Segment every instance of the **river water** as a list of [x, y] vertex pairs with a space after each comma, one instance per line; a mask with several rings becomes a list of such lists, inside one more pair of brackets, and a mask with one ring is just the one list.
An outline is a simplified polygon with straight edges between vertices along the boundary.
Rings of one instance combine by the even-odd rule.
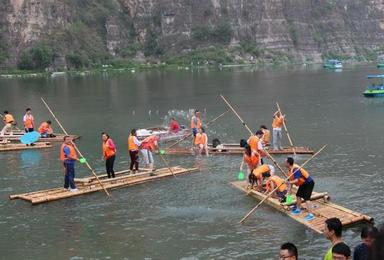
[[[366, 99], [361, 94], [366, 84], [365, 75], [377, 72], [374, 66], [355, 66], [346, 68], [341, 72], [326, 71], [320, 68], [286, 68], [257, 70], [250, 68], [215, 70], [154, 70], [131, 73], [114, 73], [83, 77], [62, 77], [43, 79], [0, 79], [0, 110], [9, 110], [16, 116], [19, 123], [26, 107], [31, 107], [38, 122], [52, 118], [39, 99], [44, 97], [68, 131], [83, 136], [77, 143], [93, 167], [102, 171], [100, 132], [108, 131], [117, 144], [118, 154], [115, 166], [117, 170], [128, 168], [126, 141], [130, 129], [162, 124], [171, 115], [177, 116], [181, 122], [188, 125], [186, 115], [189, 109], [196, 108], [201, 109], [205, 122], [228, 109], [218, 96], [222, 94], [232, 102], [253, 130], [261, 124], [270, 126], [276, 100], [287, 115], [288, 125], [294, 144], [308, 146], [316, 150], [326, 143], [327, 148], [306, 167], [315, 179], [317, 191], [327, 191], [336, 203], [374, 217], [378, 223], [384, 221], [382, 212], [383, 184], [382, 171], [383, 165], [384, 99]], [[102, 192], [35, 206], [23, 201], [9, 201], [8, 195], [61, 186], [63, 177], [58, 158], [58, 144], [50, 150], [0, 153], [0, 259], [257, 259], [276, 259], [280, 243], [292, 241], [298, 246], [301, 259], [320, 259], [330, 245], [326, 239], [267, 206], [259, 208], [243, 226], [237, 223], [258, 201], [245, 196], [228, 183], [237, 178], [240, 156], [219, 156], [207, 158], [196, 158], [189, 156], [167, 156], [171, 165], [200, 166], [201, 172], [112, 191], [112, 198], [108, 198]], [[223, 142], [237, 142], [248, 135], [234, 114], [228, 114], [208, 128], [209, 139], [217, 137]], [[344, 238], [352, 247], [359, 242], [360, 227], [345, 229]], [[77, 176], [87, 176], [91, 173], [78, 164]], [[298, 156], [298, 162], [304, 162], [307, 156]], [[286, 157], [277, 157], [280, 163]]]

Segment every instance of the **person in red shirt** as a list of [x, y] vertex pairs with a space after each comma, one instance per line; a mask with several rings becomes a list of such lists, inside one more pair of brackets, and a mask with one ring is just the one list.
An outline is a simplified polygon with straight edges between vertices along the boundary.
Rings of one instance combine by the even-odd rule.
[[180, 125], [179, 124], [175, 119], [176, 118], [171, 118], [171, 120], [169, 126], [169, 131], [172, 133], [178, 133], [180, 129]]

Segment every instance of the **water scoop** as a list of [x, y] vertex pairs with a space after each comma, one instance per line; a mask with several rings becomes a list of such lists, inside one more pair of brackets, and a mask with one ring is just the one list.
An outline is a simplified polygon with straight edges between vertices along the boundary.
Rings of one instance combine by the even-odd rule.
[[86, 159], [85, 158], [81, 158], [80, 157], [79, 162], [82, 164], [86, 163]]
[[244, 180], [245, 176], [243, 172], [241, 170], [238, 175], [238, 180]]

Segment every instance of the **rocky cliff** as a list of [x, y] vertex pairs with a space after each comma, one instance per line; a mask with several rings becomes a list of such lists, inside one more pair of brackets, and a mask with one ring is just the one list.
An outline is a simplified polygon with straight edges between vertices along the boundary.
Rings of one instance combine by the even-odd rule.
[[26, 68], [44, 66], [88, 66], [116, 60], [157, 61], [175, 61], [174, 57], [179, 57], [182, 62], [194, 61], [218, 55], [226, 56], [223, 61], [249, 61], [253, 62], [273, 60], [283, 57], [285, 61], [301, 61], [318, 62], [328, 56], [362, 59], [372, 59], [383, 50], [384, 26], [384, 1], [380, 0], [80, 0], [2, 0], [0, 7], [0, 63], [2, 67], [22, 67]]

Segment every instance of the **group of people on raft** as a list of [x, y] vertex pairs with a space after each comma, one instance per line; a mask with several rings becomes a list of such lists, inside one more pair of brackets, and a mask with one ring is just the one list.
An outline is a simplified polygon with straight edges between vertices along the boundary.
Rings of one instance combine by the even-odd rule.
[[[242, 173], [244, 164], [247, 164], [248, 189], [255, 189], [260, 192], [268, 194], [272, 192], [271, 196], [277, 198], [283, 203], [286, 201], [287, 195], [291, 193], [293, 186], [297, 186], [296, 199], [296, 205], [292, 209], [292, 214], [300, 214], [302, 210], [302, 200], [305, 204], [308, 213], [305, 218], [308, 222], [313, 219], [312, 207], [310, 200], [314, 186], [314, 180], [306, 170], [295, 163], [294, 159], [291, 157], [286, 158], [284, 164], [289, 172], [283, 174], [289, 177], [287, 181], [276, 175], [274, 166], [269, 164], [264, 164], [264, 159], [268, 153], [266, 149], [270, 143], [270, 131], [263, 124], [258, 131], [247, 140], [240, 140], [240, 146], [244, 147], [243, 158], [240, 167]], [[281, 133], [285, 118], [278, 110], [273, 114], [273, 121], [272, 125], [273, 131], [273, 149], [278, 150], [282, 150], [281, 141]]]
[[[3, 120], [4, 126], [0, 132], [0, 136], [3, 137], [7, 134], [11, 136], [14, 134], [13, 129], [17, 124], [17, 123], [13, 115], [7, 111], [7, 110], [3, 112]], [[35, 131], [35, 121], [30, 108], [27, 108], [25, 113], [23, 117], [23, 122], [24, 130], [26, 133]], [[55, 137], [53, 133], [53, 130], [51, 126], [51, 122], [52, 121], [48, 120], [41, 123], [37, 130], [40, 134], [42, 138], [53, 137]]]

